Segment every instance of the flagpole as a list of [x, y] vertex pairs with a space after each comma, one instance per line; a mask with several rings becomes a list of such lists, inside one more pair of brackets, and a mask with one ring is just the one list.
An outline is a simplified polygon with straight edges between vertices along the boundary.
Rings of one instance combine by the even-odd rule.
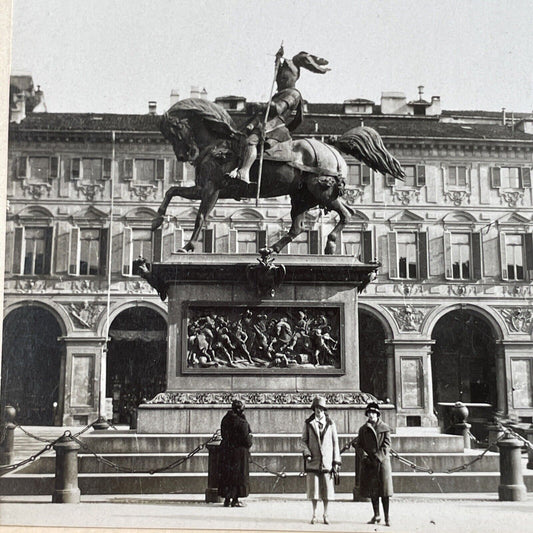
[[256, 199], [256, 207], [258, 207], [259, 203], [261, 182], [262, 178], [262, 174], [264, 155], [264, 149], [266, 129], [266, 125], [272, 101], [274, 88], [276, 81], [277, 75], [283, 52], [283, 40], [280, 46], [281, 55], [279, 54], [279, 50], [276, 56], [274, 74], [267, 106], [263, 122], [263, 125], [261, 133], [260, 146], [260, 151], [259, 166], [257, 186]]

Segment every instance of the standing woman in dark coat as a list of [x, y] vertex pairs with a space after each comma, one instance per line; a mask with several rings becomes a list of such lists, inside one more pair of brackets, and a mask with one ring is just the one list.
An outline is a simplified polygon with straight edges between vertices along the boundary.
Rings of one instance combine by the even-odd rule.
[[219, 456], [219, 496], [224, 497], [224, 506], [241, 507], [246, 505], [238, 499], [249, 496], [249, 450], [252, 444], [252, 435], [249, 424], [244, 415], [244, 403], [239, 400], [233, 400], [231, 410], [222, 418], [221, 427], [222, 441], [220, 445]]
[[372, 402], [367, 405], [365, 414], [368, 418], [367, 422], [360, 428], [356, 445], [362, 452], [363, 457], [360, 473], [360, 493], [362, 497], [371, 498], [374, 515], [368, 524], [380, 523], [379, 498], [381, 497], [384, 513], [386, 526], [390, 526], [389, 511], [389, 500], [393, 493], [392, 477], [390, 459], [390, 427], [380, 420], [381, 413], [377, 403]]

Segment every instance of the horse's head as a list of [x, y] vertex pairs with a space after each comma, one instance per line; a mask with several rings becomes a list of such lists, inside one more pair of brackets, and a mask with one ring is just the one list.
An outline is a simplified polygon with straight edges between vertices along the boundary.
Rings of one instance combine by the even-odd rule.
[[165, 113], [162, 118], [160, 124], [160, 130], [163, 135], [171, 144], [178, 161], [189, 162], [194, 162], [198, 157], [200, 150], [195, 140], [193, 129], [191, 127], [188, 118], [178, 118], [172, 117]]

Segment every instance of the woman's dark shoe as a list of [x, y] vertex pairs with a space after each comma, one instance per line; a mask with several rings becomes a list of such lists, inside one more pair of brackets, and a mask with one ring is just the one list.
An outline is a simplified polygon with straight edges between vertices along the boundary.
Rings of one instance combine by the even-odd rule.
[[327, 515], [325, 513], [323, 516], [324, 525], [325, 523], [326, 525], [330, 523]]
[[371, 520], [367, 523], [369, 524], [373, 524], [380, 523], [381, 519], [379, 516], [373, 516]]
[[225, 497], [224, 503], [224, 507], [229, 507], [230, 505], [230, 499], [228, 496], [226, 499]]
[[246, 507], [246, 505], [245, 503], [240, 501], [236, 499], [234, 499], [231, 503], [231, 507]]
[[389, 518], [386, 518], [385, 521], [385, 526], [386, 526], [390, 527], [391, 525]]

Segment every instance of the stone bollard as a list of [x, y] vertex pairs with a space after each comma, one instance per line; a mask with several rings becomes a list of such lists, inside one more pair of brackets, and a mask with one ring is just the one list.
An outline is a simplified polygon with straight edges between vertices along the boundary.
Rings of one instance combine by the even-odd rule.
[[219, 468], [219, 455], [220, 441], [214, 441], [207, 444], [207, 448], [209, 453], [208, 462], [208, 486], [205, 491], [205, 499], [206, 503], [217, 503], [221, 501], [221, 499], [218, 494]]
[[498, 489], [499, 501], [521, 501], [525, 499], [527, 491], [523, 479], [521, 461], [521, 455], [522, 443], [520, 440], [509, 437], [499, 441], [498, 445], [500, 452], [500, 483]]
[[0, 443], [0, 464], [1, 466], [13, 464], [14, 458], [14, 433], [16, 426], [14, 421], [16, 417], [16, 410], [13, 406], [5, 406], [2, 433], [2, 440]]
[[531, 445], [527, 447], [528, 459], [527, 465], [527, 469], [533, 469], [533, 425], [531, 425], [526, 432], [526, 437], [529, 442]]
[[453, 424], [453, 433], [457, 435], [463, 435], [464, 449], [471, 449], [471, 442], [470, 431], [471, 425], [466, 421], [469, 414], [469, 410], [465, 404], [461, 402], [456, 402], [451, 409], [451, 413]]
[[55, 487], [52, 499], [52, 503], [80, 503], [80, 491], [78, 487], [78, 451], [81, 446], [71, 438], [70, 432], [66, 432], [53, 447], [56, 452]]

